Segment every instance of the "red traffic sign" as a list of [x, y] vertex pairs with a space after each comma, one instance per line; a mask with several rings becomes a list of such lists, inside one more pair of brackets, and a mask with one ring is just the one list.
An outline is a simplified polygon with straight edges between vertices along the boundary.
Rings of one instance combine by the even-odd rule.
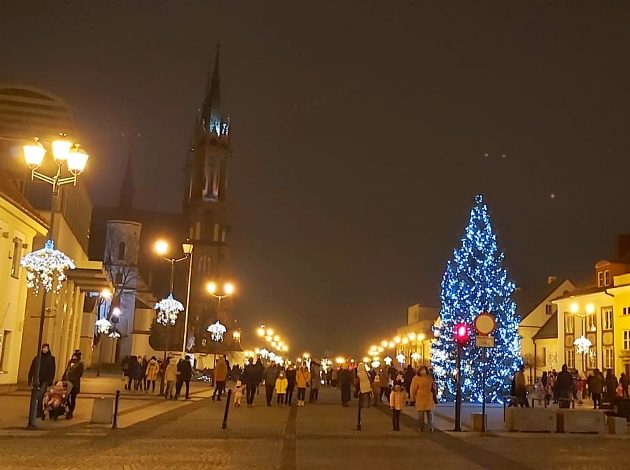
[[474, 325], [477, 332], [481, 335], [489, 335], [495, 330], [496, 326], [496, 321], [494, 315], [489, 313], [483, 312], [476, 317], [474, 321]]

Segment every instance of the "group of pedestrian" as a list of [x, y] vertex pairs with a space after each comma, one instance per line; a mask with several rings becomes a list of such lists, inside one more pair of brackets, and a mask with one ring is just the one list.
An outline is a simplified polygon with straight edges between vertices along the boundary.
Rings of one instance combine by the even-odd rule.
[[82, 354], [80, 350], [75, 350], [72, 355], [66, 366], [59, 382], [55, 383], [56, 373], [57, 373], [55, 357], [52, 354], [49, 343], [43, 343], [40, 351], [32, 360], [28, 375], [28, 382], [29, 386], [35, 388], [37, 392], [37, 417], [45, 420], [46, 414], [45, 397], [47, 393], [54, 393], [50, 390], [53, 385], [58, 386], [58, 390], [63, 390], [67, 393], [62, 393], [56, 403], [59, 407], [61, 412], [65, 412], [66, 419], [72, 419], [76, 408], [77, 398], [81, 388], [81, 381], [84, 371], [84, 365], [81, 358]]
[[146, 356], [135, 356], [127, 356], [122, 360], [121, 365], [125, 382], [124, 389], [131, 391], [141, 391], [155, 393], [155, 385], [162, 371], [162, 362], [153, 355], [148, 361]]
[[164, 372], [165, 387], [164, 396], [166, 400], [175, 400], [179, 399], [183, 387], [185, 384], [185, 398], [187, 401], [190, 397], [190, 382], [193, 375], [193, 371], [190, 356], [186, 355], [184, 359], [180, 359], [176, 363], [174, 358], [168, 357], [166, 361], [166, 366]]

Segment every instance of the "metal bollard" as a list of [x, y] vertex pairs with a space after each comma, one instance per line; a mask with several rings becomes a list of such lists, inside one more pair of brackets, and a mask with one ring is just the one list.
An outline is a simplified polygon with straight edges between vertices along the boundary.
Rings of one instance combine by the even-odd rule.
[[112, 424], [112, 429], [117, 429], [118, 427], [117, 423], [119, 404], [120, 394], [120, 390], [116, 390], [115, 394], [114, 411], [113, 419]]
[[222, 424], [222, 429], [226, 429], [227, 427], [227, 423], [230, 406], [232, 393], [232, 389], [229, 389], [227, 393], [226, 399], [226, 403], [223, 421]]
[[361, 392], [359, 395], [358, 409], [356, 430], [361, 432], [361, 414], [363, 399], [363, 395]]

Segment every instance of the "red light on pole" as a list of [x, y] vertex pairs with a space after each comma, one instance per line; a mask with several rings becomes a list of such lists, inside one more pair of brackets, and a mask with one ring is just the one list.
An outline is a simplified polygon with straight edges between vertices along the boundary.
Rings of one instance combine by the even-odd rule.
[[455, 335], [458, 345], [462, 346], [469, 342], [469, 328], [467, 324], [461, 323], [456, 325], [455, 331]]

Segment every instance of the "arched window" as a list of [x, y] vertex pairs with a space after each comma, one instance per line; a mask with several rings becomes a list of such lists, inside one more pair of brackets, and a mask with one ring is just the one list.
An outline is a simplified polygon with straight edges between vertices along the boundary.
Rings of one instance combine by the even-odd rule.
[[123, 284], [123, 277], [122, 273], [118, 272], [117, 272], [115, 276], [115, 283], [118, 287], [119, 286]]
[[125, 260], [126, 245], [125, 242], [121, 242], [119, 243], [118, 252], [118, 259], [121, 260]]

